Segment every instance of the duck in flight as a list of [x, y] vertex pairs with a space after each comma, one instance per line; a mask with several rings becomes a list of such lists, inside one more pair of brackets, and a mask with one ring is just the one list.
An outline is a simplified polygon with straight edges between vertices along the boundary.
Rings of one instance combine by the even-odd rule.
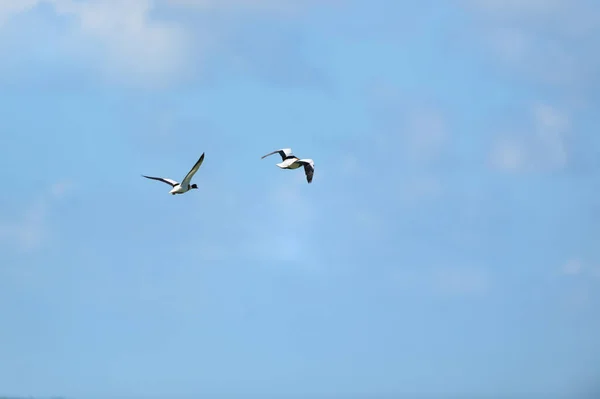
[[261, 157], [263, 159], [271, 155], [278, 153], [282, 157], [282, 162], [275, 165], [282, 169], [297, 169], [303, 165], [306, 177], [308, 183], [311, 183], [313, 178], [314, 172], [314, 161], [311, 159], [300, 159], [293, 155], [291, 148], [287, 148], [274, 151]]
[[182, 182], [180, 183], [171, 179], [166, 178], [154, 177], [142, 175], [144, 177], [150, 179], [161, 181], [170, 185], [173, 187], [169, 193], [173, 195], [178, 194], [182, 194], [192, 189], [198, 189], [197, 184], [190, 184], [191, 180], [202, 164], [204, 159], [204, 152], [196, 163], [184, 178]]

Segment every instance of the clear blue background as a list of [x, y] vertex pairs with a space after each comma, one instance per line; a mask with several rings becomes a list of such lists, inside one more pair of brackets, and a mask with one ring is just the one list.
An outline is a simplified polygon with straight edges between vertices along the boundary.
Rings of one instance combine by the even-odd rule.
[[[392, 1], [326, 0], [110, 1], [36, 0], [0, 3], [0, 173], [4, 186], [0, 201], [0, 394], [65, 395], [77, 398], [229, 394], [233, 397], [418, 394], [568, 394], [591, 392], [600, 385], [600, 134], [600, 55], [600, 7], [595, 1]], [[302, 172], [277, 169], [278, 156], [260, 160], [262, 155], [285, 146], [316, 163], [314, 182], [308, 185]], [[172, 197], [168, 185], [140, 178], [144, 174], [181, 179], [203, 151], [207, 158], [194, 180], [200, 190]]]

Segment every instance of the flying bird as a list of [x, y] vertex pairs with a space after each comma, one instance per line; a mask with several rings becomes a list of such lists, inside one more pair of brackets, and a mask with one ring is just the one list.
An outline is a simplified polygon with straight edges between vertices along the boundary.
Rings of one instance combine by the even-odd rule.
[[168, 178], [154, 177], [142, 175], [144, 177], [150, 179], [161, 181], [168, 184], [173, 187], [169, 193], [173, 195], [178, 194], [182, 194], [192, 189], [198, 189], [197, 184], [189, 184], [194, 175], [198, 170], [203, 163], [205, 154], [203, 153], [199, 159], [192, 168], [186, 175], [181, 183], [174, 180]]
[[276, 164], [279, 168], [284, 169], [296, 169], [303, 166], [308, 184], [312, 182], [314, 173], [314, 161], [311, 159], [300, 159], [293, 154], [291, 148], [287, 148], [274, 151], [261, 157], [263, 159], [271, 155], [278, 153], [282, 157], [282, 162]]

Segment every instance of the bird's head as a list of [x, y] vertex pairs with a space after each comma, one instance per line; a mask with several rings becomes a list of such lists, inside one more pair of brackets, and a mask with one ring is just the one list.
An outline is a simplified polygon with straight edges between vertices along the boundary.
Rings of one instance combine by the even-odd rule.
[[192, 184], [191, 187], [191, 189], [198, 189], [198, 188], [197, 184]]

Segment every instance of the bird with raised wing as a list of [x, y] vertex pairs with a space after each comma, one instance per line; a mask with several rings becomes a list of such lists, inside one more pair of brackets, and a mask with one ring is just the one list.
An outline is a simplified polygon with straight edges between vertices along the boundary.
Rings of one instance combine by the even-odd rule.
[[198, 186], [195, 184], [190, 184], [191, 180], [202, 164], [204, 160], [205, 154], [203, 153], [199, 159], [192, 168], [186, 175], [181, 183], [174, 180], [168, 178], [154, 177], [142, 175], [143, 177], [154, 180], [161, 181], [172, 186], [172, 189], [168, 192], [173, 195], [185, 193], [192, 189], [198, 189]]
[[308, 183], [311, 183], [313, 178], [314, 172], [314, 161], [311, 159], [301, 159], [295, 162], [301, 164], [304, 168], [305, 173], [306, 177]]
[[311, 159], [300, 159], [293, 154], [291, 148], [287, 148], [274, 151], [261, 157], [263, 159], [271, 155], [278, 153], [282, 158], [282, 162], [276, 164], [279, 168], [284, 169], [296, 169], [302, 166], [304, 167], [306, 178], [308, 183], [311, 183], [313, 178], [314, 172], [314, 161]]

